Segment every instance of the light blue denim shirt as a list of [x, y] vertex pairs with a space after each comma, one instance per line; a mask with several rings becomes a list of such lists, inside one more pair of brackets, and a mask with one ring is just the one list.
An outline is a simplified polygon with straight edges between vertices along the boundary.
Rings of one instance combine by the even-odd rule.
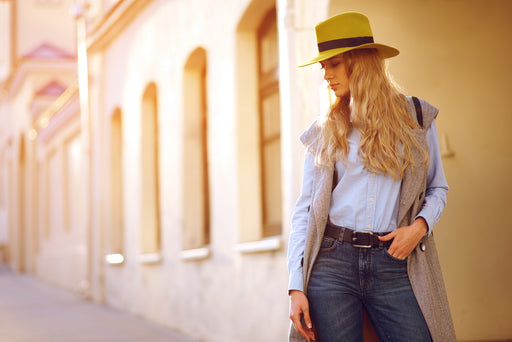
[[[329, 215], [330, 221], [335, 224], [356, 230], [363, 230], [377, 232], [389, 232], [397, 228], [398, 203], [400, 192], [401, 180], [395, 180], [388, 175], [375, 174], [367, 171], [358, 155], [359, 133], [354, 129], [347, 138], [351, 148], [346, 162], [336, 162], [338, 180], [332, 194]], [[303, 177], [302, 191], [294, 209], [288, 251], [288, 268], [290, 276], [289, 289], [303, 290], [303, 281], [301, 260], [304, 254], [304, 248], [315, 168], [314, 157], [310, 152], [306, 152]], [[427, 172], [427, 186], [424, 205], [416, 217], [423, 217], [428, 225], [428, 235], [439, 219], [445, 207], [448, 187], [441, 160], [438, 142], [437, 128], [434, 121], [427, 131], [427, 138], [430, 159]]]

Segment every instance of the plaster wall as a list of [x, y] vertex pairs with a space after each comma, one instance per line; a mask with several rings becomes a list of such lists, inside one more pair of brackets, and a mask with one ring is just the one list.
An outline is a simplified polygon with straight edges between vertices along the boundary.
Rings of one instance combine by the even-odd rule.
[[44, 210], [38, 212], [32, 211], [33, 216], [39, 214], [38, 220], [39, 224], [38, 234], [39, 246], [37, 253], [36, 274], [42, 279], [49, 283], [77, 293], [85, 294], [88, 289], [88, 246], [87, 227], [83, 225], [85, 215], [83, 202], [85, 197], [85, 191], [83, 184], [80, 132], [80, 124], [79, 117], [77, 114], [73, 119], [47, 142], [38, 146], [40, 151], [39, 162], [45, 167], [39, 179], [41, 190], [39, 201]]
[[5, 188], [3, 189], [5, 196], [5, 201], [2, 205], [2, 215], [0, 223], [0, 229], [3, 235], [9, 242], [9, 249], [6, 256], [15, 270], [25, 270], [26, 253], [25, 240], [28, 235], [25, 224], [27, 212], [24, 207], [20, 205], [26, 198], [27, 189], [24, 185], [26, 180], [26, 150], [24, 155], [25, 160], [21, 160], [21, 150], [26, 148], [23, 132], [27, 126], [28, 122], [28, 117], [23, 115], [15, 115], [18, 113], [28, 113], [28, 103], [31, 98], [31, 91], [34, 77], [27, 77], [27, 81], [20, 87], [16, 93], [11, 94], [8, 101], [0, 103], [0, 117], [1, 121], [0, 126], [3, 133], [3, 140], [5, 183]]
[[[240, 242], [242, 227], [239, 223], [238, 209], [244, 199], [239, 197], [237, 151], [245, 146], [237, 146], [236, 128], [240, 119], [236, 111], [237, 91], [243, 92], [244, 84], [236, 84], [236, 35], [238, 22], [249, 5], [249, 1], [232, 1], [220, 7], [205, 1], [171, 2], [155, 0], [102, 52], [91, 58], [99, 61], [95, 82], [102, 90], [96, 111], [104, 125], [109, 125], [110, 116], [117, 107], [121, 109], [123, 120], [123, 152], [125, 261], [122, 266], [105, 265], [105, 301], [111, 305], [148, 318], [198, 338], [210, 341], [239, 341], [251, 336], [251, 340], [285, 340], [288, 331], [285, 259], [284, 244], [279, 251], [248, 254], [235, 251], [234, 246]], [[211, 232], [210, 257], [203, 260], [191, 261], [182, 259], [182, 192], [187, 190], [182, 187], [183, 135], [183, 94], [182, 89], [184, 68], [189, 55], [199, 46], [206, 50], [207, 61], [209, 169], [210, 173]], [[142, 93], [151, 82], [156, 85], [158, 97], [158, 120], [160, 155], [160, 194], [162, 229], [162, 261], [153, 264], [140, 263], [140, 242], [141, 173], [140, 136]], [[271, 9], [272, 1], [257, 1], [252, 5]], [[104, 219], [108, 223], [108, 211]]]
[[12, 57], [10, 51], [10, 47], [12, 36], [11, 31], [11, 4], [7, 2], [0, 2], [0, 82], [5, 81], [11, 69], [12, 63]]
[[64, 0], [56, 2], [28, 1], [16, 1], [16, 6], [17, 18], [16, 22], [17, 38], [17, 56], [19, 57], [29, 52], [39, 46], [42, 42], [51, 44], [63, 50], [72, 55], [75, 55], [76, 45], [74, 19], [71, 12], [74, 0]]

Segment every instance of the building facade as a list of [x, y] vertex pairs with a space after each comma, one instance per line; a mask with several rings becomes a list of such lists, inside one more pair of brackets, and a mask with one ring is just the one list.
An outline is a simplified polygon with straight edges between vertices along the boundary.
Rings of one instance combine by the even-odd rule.
[[297, 137], [326, 106], [326, 92], [319, 67], [299, 69], [295, 66], [315, 54], [314, 24], [336, 13], [354, 9], [369, 15], [376, 40], [398, 47], [402, 54], [389, 61], [389, 69], [408, 94], [422, 97], [441, 109], [437, 122], [445, 170], [451, 188], [445, 213], [435, 232], [458, 339], [462, 341], [496, 341], [512, 338], [509, 309], [512, 262], [505, 255], [512, 213], [508, 209], [512, 167], [512, 136], [506, 130], [512, 122], [508, 97], [512, 48], [506, 44], [512, 25], [508, 17], [512, 6], [507, 0], [442, 0], [401, 2], [396, 0], [221, 0], [54, 0], [2, 1], [0, 7], [0, 248], [2, 259], [17, 271], [31, 273], [44, 280], [99, 302], [146, 318], [203, 341], [284, 341], [288, 330], [286, 252], [291, 213], [300, 190], [304, 150]]

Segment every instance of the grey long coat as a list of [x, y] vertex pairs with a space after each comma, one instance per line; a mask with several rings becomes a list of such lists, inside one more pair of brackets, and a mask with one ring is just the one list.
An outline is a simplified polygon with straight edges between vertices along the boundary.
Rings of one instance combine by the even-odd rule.
[[[408, 258], [408, 273], [414, 293], [425, 318], [434, 342], [449, 342], [456, 341], [455, 333], [434, 240], [433, 233], [428, 237], [424, 237]], [[316, 168], [313, 184], [311, 209], [309, 216], [303, 264], [304, 288], [306, 292], [312, 269], [320, 248], [324, 233], [329, 209], [333, 178], [333, 167], [320, 167]], [[403, 178], [399, 203], [398, 219], [399, 227], [410, 225], [422, 206], [426, 189], [426, 173], [424, 168], [420, 167], [413, 170], [407, 169]], [[423, 113], [423, 123], [424, 129], [417, 129], [414, 133], [423, 146], [427, 146], [426, 131], [437, 115], [438, 110], [423, 100], [420, 100]], [[320, 127], [313, 125], [299, 137], [308, 148], [313, 148], [312, 143]], [[291, 325], [289, 342], [304, 342], [304, 339]], [[411, 115], [416, 120], [415, 110], [411, 98], [408, 99]], [[412, 151], [417, 159], [421, 156], [419, 150]]]

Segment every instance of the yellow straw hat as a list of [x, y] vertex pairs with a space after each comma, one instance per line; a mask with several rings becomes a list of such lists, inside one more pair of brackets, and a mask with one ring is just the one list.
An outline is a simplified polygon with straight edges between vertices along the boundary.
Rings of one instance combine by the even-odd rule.
[[399, 54], [399, 50], [386, 45], [374, 43], [373, 36], [368, 18], [362, 14], [354, 12], [348, 12], [337, 15], [317, 24], [315, 28], [316, 35], [319, 53], [316, 57], [298, 66], [301, 67], [325, 60], [342, 53], [355, 49], [374, 48], [378, 50], [382, 58], [386, 58], [393, 57]]

